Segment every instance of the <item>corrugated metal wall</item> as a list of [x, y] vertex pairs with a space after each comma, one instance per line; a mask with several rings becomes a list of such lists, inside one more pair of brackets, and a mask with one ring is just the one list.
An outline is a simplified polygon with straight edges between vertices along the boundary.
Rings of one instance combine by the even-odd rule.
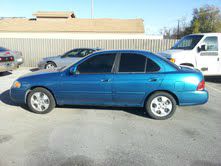
[[63, 54], [65, 52], [69, 50], [74, 48], [85, 47], [93, 48], [112, 49], [131, 49], [148, 50], [156, 53], [157, 52], [165, 50], [171, 47], [176, 41], [177, 40], [160, 40], [156, 39], [152, 40], [148, 39], [137, 39], [109, 40], [89, 40], [55, 39], [44, 39], [24, 38], [0, 38], [0, 46], [2, 46], [10, 49], [13, 50], [21, 51], [22, 52], [25, 59], [25, 62], [23, 66], [31, 67], [35, 67], [40, 59], [44, 57]]

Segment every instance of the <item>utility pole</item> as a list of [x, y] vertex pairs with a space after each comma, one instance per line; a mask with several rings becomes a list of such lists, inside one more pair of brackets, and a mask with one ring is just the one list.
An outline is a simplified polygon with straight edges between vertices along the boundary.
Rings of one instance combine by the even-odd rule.
[[94, 17], [94, 0], [91, 0], [91, 19], [95, 18]]
[[179, 39], [180, 33], [180, 20], [178, 20], [177, 33], [177, 39]]

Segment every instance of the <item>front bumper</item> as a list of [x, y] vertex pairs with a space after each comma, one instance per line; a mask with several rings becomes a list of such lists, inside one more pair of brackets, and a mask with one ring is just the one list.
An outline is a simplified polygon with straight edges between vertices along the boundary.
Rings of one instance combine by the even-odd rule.
[[13, 88], [13, 86], [10, 90], [10, 97], [12, 100], [13, 101], [18, 104], [25, 104], [26, 103], [25, 99], [26, 101], [26, 91], [24, 89], [20, 88]]
[[197, 105], [201, 105], [207, 103], [209, 98], [209, 95], [207, 90], [202, 90], [204, 91], [192, 91], [182, 92], [177, 94], [179, 101], [179, 105], [182, 106]]
[[45, 69], [46, 62], [42, 61], [38, 63], [38, 68], [41, 69]]

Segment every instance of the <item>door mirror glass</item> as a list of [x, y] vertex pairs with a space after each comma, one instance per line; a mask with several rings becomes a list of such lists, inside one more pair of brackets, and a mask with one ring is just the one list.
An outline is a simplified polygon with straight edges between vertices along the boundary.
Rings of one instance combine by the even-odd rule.
[[203, 51], [207, 51], [207, 47], [206, 44], [202, 44], [204, 45], [201, 45], [201, 49], [199, 50]]
[[198, 47], [198, 52], [205, 51], [207, 51], [207, 47], [206, 44], [202, 44], [202, 45]]
[[202, 44], [200, 48], [201, 51], [207, 51], [207, 47], [206, 44]]

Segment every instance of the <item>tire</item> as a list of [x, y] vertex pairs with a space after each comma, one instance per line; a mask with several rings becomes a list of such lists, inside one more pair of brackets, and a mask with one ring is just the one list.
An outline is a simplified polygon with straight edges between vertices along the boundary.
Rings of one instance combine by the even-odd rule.
[[46, 66], [45, 64], [45, 69], [53, 69], [57, 67], [57, 65], [53, 62], [47, 62]]
[[39, 114], [45, 114], [50, 112], [55, 108], [56, 104], [55, 100], [53, 96], [47, 89], [41, 88], [35, 88], [28, 94], [27, 101], [27, 105], [30, 111]]
[[164, 92], [157, 92], [153, 94], [148, 98], [148, 99], [145, 104], [145, 108], [149, 116], [154, 119], [159, 120], [164, 120], [170, 118], [175, 113], [176, 109], [176, 101], [173, 96], [168, 93]]

